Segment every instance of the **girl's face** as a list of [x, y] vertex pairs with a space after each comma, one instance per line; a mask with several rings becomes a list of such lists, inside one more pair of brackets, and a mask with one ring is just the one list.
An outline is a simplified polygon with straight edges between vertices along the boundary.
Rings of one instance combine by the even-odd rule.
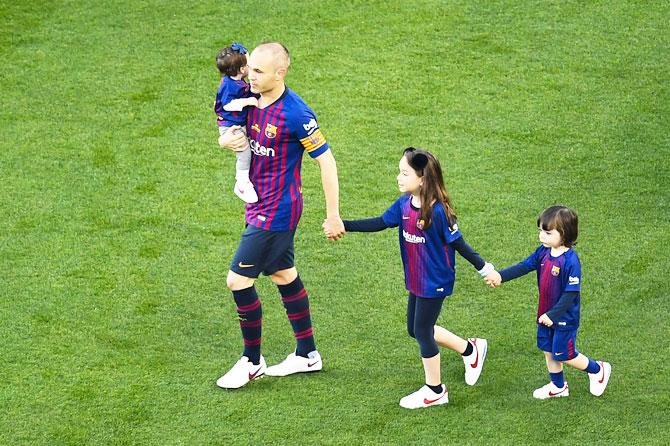
[[[245, 66], [241, 67], [240, 72], [243, 78], [248, 76], [249, 72], [249, 68], [248, 65], [243, 65]], [[244, 56], [246, 57], [248, 64], [248, 54]]]
[[406, 157], [404, 155], [399, 162], [399, 173], [397, 177], [398, 185], [400, 192], [405, 193], [409, 193], [417, 196], [423, 183], [423, 178], [419, 177], [414, 170], [409, 164]]
[[558, 248], [563, 246], [562, 239], [560, 233], [555, 229], [549, 230], [545, 230], [541, 228], [539, 230], [539, 239], [543, 246], [551, 248]]

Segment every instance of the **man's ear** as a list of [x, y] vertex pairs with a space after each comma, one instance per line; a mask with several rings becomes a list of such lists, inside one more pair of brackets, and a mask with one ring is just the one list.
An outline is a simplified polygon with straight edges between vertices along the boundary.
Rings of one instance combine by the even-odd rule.
[[286, 76], [287, 70], [288, 69], [281, 67], [283, 68], [278, 68], [276, 71], [276, 79], [278, 80], [282, 79]]

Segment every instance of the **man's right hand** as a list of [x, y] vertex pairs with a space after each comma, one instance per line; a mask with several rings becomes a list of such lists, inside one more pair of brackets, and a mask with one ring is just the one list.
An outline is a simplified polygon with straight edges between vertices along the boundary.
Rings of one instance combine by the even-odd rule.
[[237, 151], [241, 151], [245, 150], [248, 146], [246, 135], [245, 135], [240, 126], [231, 126], [223, 135], [219, 136], [218, 141], [220, 147], [226, 149]]

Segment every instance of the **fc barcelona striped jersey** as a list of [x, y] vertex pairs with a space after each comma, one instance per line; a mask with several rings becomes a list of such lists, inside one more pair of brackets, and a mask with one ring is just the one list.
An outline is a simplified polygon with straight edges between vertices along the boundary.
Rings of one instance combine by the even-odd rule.
[[[572, 248], [557, 257], [551, 256], [551, 248], [545, 247], [541, 245], [526, 259], [522, 263], [528, 271], [536, 270], [539, 292], [539, 302], [537, 314], [538, 318], [554, 307], [563, 292], [580, 292], [581, 280], [581, 265], [577, 254]], [[556, 329], [575, 329], [579, 327], [580, 311], [580, 295], [574, 303], [558, 321], [554, 321]]]
[[411, 195], [407, 194], [401, 197], [381, 216], [388, 227], [399, 226], [399, 242], [404, 269], [406, 289], [415, 295], [421, 297], [444, 297], [452, 294], [455, 278], [455, 250], [449, 244], [463, 236], [456, 223], [450, 224], [442, 205], [438, 203], [433, 206], [432, 223], [428, 229], [424, 229], [423, 222], [420, 217], [420, 210], [411, 204]]
[[252, 107], [248, 109], [246, 128], [252, 154], [250, 177], [259, 198], [258, 202], [246, 205], [245, 219], [248, 224], [265, 230], [276, 231], [294, 230], [297, 226], [303, 209], [301, 185], [301, 164], [304, 151], [314, 159], [330, 149], [319, 127], [314, 113], [299, 96], [287, 87], [282, 95], [272, 104], [262, 109]]

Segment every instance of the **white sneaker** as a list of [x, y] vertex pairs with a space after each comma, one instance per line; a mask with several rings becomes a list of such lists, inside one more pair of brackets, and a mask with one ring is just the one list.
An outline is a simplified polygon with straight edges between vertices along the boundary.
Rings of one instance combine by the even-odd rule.
[[549, 383], [537, 389], [533, 393], [533, 397], [539, 399], [545, 399], [559, 397], [565, 397], [569, 396], [569, 391], [567, 382], [564, 382], [563, 388], [559, 388], [552, 383], [554, 382], [549, 382]]
[[436, 394], [426, 385], [425, 385], [415, 392], [402, 398], [399, 403], [401, 407], [409, 409], [414, 409], [445, 404], [448, 404], [448, 394], [447, 387], [443, 384], [443, 389], [442, 393]]
[[465, 382], [469, 385], [474, 385], [480, 377], [487, 352], [487, 340], [479, 338], [469, 338], [468, 340], [473, 346], [474, 350], [472, 354], [463, 358], [465, 366]]
[[599, 396], [603, 394], [608, 383], [611, 373], [611, 364], [607, 362], [597, 361], [601, 368], [600, 372], [592, 374], [588, 374], [590, 383], [590, 393], [595, 396]]
[[322, 360], [317, 350], [310, 353], [308, 358], [295, 355], [295, 352], [288, 355], [285, 360], [278, 364], [267, 368], [266, 373], [269, 376], [285, 376], [297, 373], [321, 371], [322, 367]]
[[265, 374], [267, 367], [263, 356], [260, 357], [260, 362], [258, 365], [254, 365], [247, 356], [242, 356], [230, 370], [216, 381], [217, 386], [221, 387], [221, 388], [234, 389], [242, 387], [250, 381], [261, 377]]
[[234, 189], [234, 193], [241, 199], [247, 203], [254, 203], [258, 201], [258, 197], [253, 184], [249, 181], [241, 181], [237, 180], [235, 184]]

